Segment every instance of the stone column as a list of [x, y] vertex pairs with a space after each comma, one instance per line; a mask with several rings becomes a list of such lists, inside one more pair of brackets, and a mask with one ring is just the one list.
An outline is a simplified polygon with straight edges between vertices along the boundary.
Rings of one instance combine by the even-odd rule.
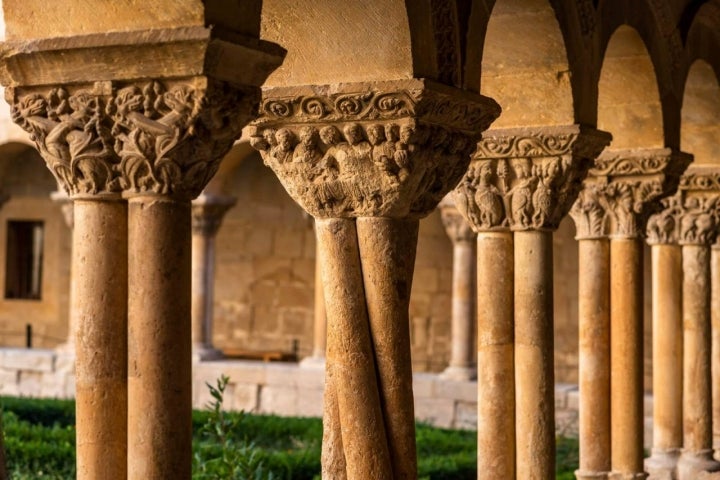
[[[64, 38], [63, 43], [27, 39], [6, 43], [2, 79], [15, 121], [30, 133], [52, 172], [74, 200], [73, 273], [76, 279], [72, 295], [77, 351], [76, 379], [77, 385], [78, 478], [132, 480], [191, 479], [190, 200], [201, 192], [255, 110], [260, 84], [281, 61], [284, 51], [269, 43], [231, 34], [229, 26], [221, 32], [209, 31], [202, 17], [197, 25], [178, 30], [157, 28]], [[223, 62], [206, 62], [210, 58], [222, 58]]]
[[715, 458], [720, 460], [720, 246], [716, 242], [711, 249], [711, 332], [712, 345], [711, 354], [712, 394], [713, 416], [713, 447], [715, 451]]
[[579, 468], [575, 473], [577, 480], [589, 480], [606, 479], [610, 470], [611, 447], [610, 424], [610, 244], [603, 231], [603, 217], [605, 213], [598, 201], [596, 189], [588, 188], [582, 190], [570, 213], [575, 223], [579, 254], [578, 302], [579, 326]]
[[659, 201], [675, 191], [681, 174], [691, 160], [690, 156], [666, 149], [650, 150], [606, 151], [598, 159], [583, 187], [598, 189], [598, 199], [606, 213], [602, 220], [605, 231], [610, 236], [610, 277], [611, 421], [611, 473], [609, 478], [616, 479], [646, 478], [643, 463], [643, 438], [644, 426], [643, 403], [644, 396], [643, 379], [643, 239], [648, 216], [661, 208]]
[[652, 254], [653, 370], [653, 446], [651, 456], [645, 460], [645, 467], [651, 479], [674, 478], [678, 459], [683, 444], [682, 413], [682, 345], [683, 341], [682, 328], [682, 251], [678, 243], [675, 196], [663, 200], [664, 210], [649, 218], [647, 232]]
[[322, 474], [324, 479], [368, 480], [411, 479], [417, 476], [408, 312], [419, 218], [430, 213], [466, 170], [470, 154], [479, 135], [500, 112], [496, 104], [486, 97], [441, 86], [426, 80], [410, 79], [390, 82], [275, 88], [266, 90], [251, 140], [293, 199], [315, 218], [327, 314], [327, 343]]
[[198, 361], [222, 357], [222, 353], [212, 346], [212, 335], [215, 271], [215, 239], [225, 213], [237, 202], [235, 198], [204, 193], [193, 201], [191, 210], [192, 216], [192, 330], [191, 335], [193, 360]]
[[683, 415], [683, 449], [677, 465], [678, 480], [687, 480], [701, 478], [704, 472], [720, 472], [720, 462], [713, 460], [713, 445], [711, 367], [711, 279], [710, 248], [717, 235], [717, 214], [720, 198], [719, 169], [691, 166], [683, 177], [680, 188], [679, 242], [682, 246], [682, 273], [683, 365], [682, 411]]
[[479, 478], [553, 478], [555, 461], [552, 271], [552, 232], [567, 213], [578, 192], [578, 187], [594, 158], [609, 143], [610, 137], [605, 133], [576, 126], [497, 130], [485, 134], [467, 174], [456, 190], [456, 202], [460, 211], [478, 233], [478, 296], [479, 300], [478, 323], [479, 374], [478, 389], [478, 466]]
[[[31, 135], [49, 168], [74, 204], [74, 220], [72, 254], [71, 323], [73, 330], [76, 359], [77, 479], [85, 480], [98, 479], [125, 480], [127, 476], [127, 274], [127, 205], [121, 198], [118, 186], [108, 174], [116, 160], [107, 137], [96, 123], [102, 100], [109, 91], [104, 83], [74, 89], [38, 87], [9, 88], [7, 94], [14, 120]], [[84, 167], [75, 169], [70, 167], [79, 163]], [[73, 118], [58, 117], [59, 112]], [[67, 110], [61, 110], [64, 101]]]
[[324, 367], [325, 363], [327, 332], [326, 309], [323, 291], [321, 249], [316, 239], [315, 260], [314, 310], [313, 335], [313, 348], [312, 355], [303, 359], [300, 363], [301, 366], [316, 367]]
[[453, 244], [452, 320], [451, 329], [451, 356], [449, 365], [441, 375], [444, 379], [466, 381], [475, 379], [477, 374], [475, 355], [473, 351], [474, 319], [475, 267], [476, 259], [475, 250], [476, 234], [459, 213], [449, 197], [445, 197], [440, 205], [441, 217], [447, 233]]
[[[65, 222], [72, 233], [74, 226], [74, 213], [73, 202], [64, 190], [58, 190], [50, 194], [51, 200], [59, 205]], [[75, 341], [75, 325], [73, 324], [72, 301], [70, 297], [70, 303], [68, 321], [68, 336], [66, 341], [58, 346], [56, 350], [66, 355], [71, 355], [74, 361]], [[69, 296], [72, 297], [74, 278], [71, 261], [70, 272], [70, 291]]]

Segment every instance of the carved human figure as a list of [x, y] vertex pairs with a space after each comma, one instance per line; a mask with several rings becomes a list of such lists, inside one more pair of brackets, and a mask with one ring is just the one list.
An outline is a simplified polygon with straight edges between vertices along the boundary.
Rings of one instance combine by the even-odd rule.
[[536, 226], [542, 226], [552, 214], [553, 202], [554, 204], [552, 192], [553, 183], [559, 172], [559, 161], [556, 159], [545, 165], [539, 164], [534, 167], [538, 182], [532, 198], [532, 202], [534, 211], [533, 216], [533, 224]]
[[346, 159], [352, 163], [357, 163], [370, 158], [371, 150], [370, 144], [364, 139], [362, 126], [357, 123], [349, 123], [343, 130], [347, 144], [345, 145]]
[[476, 226], [480, 224], [478, 210], [476, 204], [471, 200], [475, 198], [476, 187], [475, 186], [477, 173], [475, 166], [471, 164], [466, 174], [457, 187], [456, 186], [455, 201], [456, 207], [461, 214], [468, 219], [471, 225]]
[[276, 133], [275, 137], [277, 145], [270, 151], [272, 156], [278, 164], [283, 164], [292, 161], [293, 152], [294, 134], [289, 129], [281, 128]]
[[398, 170], [394, 161], [392, 153], [388, 154], [388, 150], [385, 135], [385, 130], [381, 124], [372, 124], [367, 129], [367, 137], [371, 147], [371, 156], [374, 163], [380, 167], [381, 171], [383, 171], [392, 182], [396, 183]]
[[479, 175], [477, 189], [474, 198], [477, 209], [479, 223], [484, 227], [492, 227], [501, 225], [504, 215], [504, 210], [501, 192], [492, 182], [493, 170], [490, 162], [483, 162], [479, 167]]
[[299, 142], [293, 154], [293, 162], [314, 165], [321, 159], [322, 155], [317, 145], [318, 137], [318, 130], [314, 127], [306, 126], [301, 128], [299, 134]]
[[507, 192], [506, 197], [509, 203], [511, 217], [514, 223], [519, 226], [526, 227], [531, 225], [532, 197], [532, 183], [534, 179], [531, 175], [530, 169], [529, 160], [525, 159], [519, 159], [512, 162], [512, 166], [515, 173], [517, 183]]

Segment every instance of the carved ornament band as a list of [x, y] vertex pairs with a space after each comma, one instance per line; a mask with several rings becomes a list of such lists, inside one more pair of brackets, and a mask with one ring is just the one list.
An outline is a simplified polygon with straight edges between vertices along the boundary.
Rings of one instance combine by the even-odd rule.
[[692, 160], [691, 155], [669, 149], [609, 150], [600, 155], [583, 184], [583, 189], [571, 212], [576, 225], [578, 239], [610, 237], [637, 238], [644, 236], [648, 218], [663, 208], [660, 200], [676, 192], [682, 174]]
[[313, 216], [320, 218], [378, 216], [397, 217], [421, 217], [430, 213], [465, 172], [475, 143], [480, 135], [499, 114], [499, 106], [489, 98], [424, 80], [411, 79], [392, 82], [372, 82], [353, 84], [276, 88], [264, 90], [260, 113], [251, 133], [251, 143], [261, 154], [266, 164], [272, 168], [292, 198]]
[[555, 230], [574, 201], [581, 187], [581, 183], [596, 156], [610, 143], [611, 136], [605, 132], [577, 125], [499, 130], [490, 131], [483, 135], [467, 173], [454, 192], [458, 208], [476, 231], [511, 230]]

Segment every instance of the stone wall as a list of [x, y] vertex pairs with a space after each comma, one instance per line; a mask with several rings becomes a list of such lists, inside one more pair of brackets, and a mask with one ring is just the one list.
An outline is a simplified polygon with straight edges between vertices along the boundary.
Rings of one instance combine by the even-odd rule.
[[[250, 155], [225, 182], [225, 192], [238, 197], [237, 205], [228, 211], [217, 236], [217, 254], [213, 343], [219, 349], [268, 350], [291, 352], [296, 341], [300, 358], [312, 353], [312, 346], [315, 273], [315, 240], [312, 222], [290, 198], [270, 170], [263, 166], [258, 155]], [[438, 212], [421, 221], [420, 235], [410, 310], [414, 365], [417, 370], [441, 371], [448, 365], [450, 340], [450, 305], [452, 262], [452, 245], [443, 228]]]
[[[50, 193], [56, 190], [55, 181], [36, 152], [28, 147], [16, 145], [15, 151], [0, 159], [0, 190], [11, 197], [0, 209], [0, 346], [25, 346], [25, 324], [31, 324], [33, 328], [33, 344], [37, 347], [53, 347], [66, 340], [68, 329], [71, 233], [62, 216], [60, 206], [50, 199]], [[5, 299], [6, 280], [7, 224], [11, 220], [43, 221], [44, 230], [41, 298], [37, 300]]]

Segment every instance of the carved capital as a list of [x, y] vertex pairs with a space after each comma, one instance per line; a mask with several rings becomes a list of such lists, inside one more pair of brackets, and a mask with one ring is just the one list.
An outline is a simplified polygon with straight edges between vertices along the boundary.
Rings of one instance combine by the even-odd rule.
[[132, 82], [96, 82], [92, 84], [51, 87], [7, 88], [6, 98], [11, 105], [13, 120], [29, 133], [52, 173], [71, 197], [102, 196], [164, 195], [182, 199], [194, 198], [199, 194], [216, 171], [220, 160], [230, 148], [251, 116], [260, 92], [254, 87], [241, 88], [201, 76], [181, 79]]
[[576, 223], [578, 239], [609, 236], [635, 238], [644, 236], [649, 217], [663, 209], [662, 199], [674, 193], [677, 189], [680, 177], [691, 161], [693, 156], [668, 149], [644, 149], [640, 150], [619, 150], [602, 152], [583, 184], [583, 190], [571, 213]]
[[192, 216], [192, 228], [193, 234], [201, 235], [205, 237], [210, 237], [215, 235], [219, 229], [223, 218], [227, 211], [236, 204], [236, 198], [203, 193], [192, 202], [191, 212]]
[[477, 235], [464, 217], [460, 214], [450, 194], [440, 202], [439, 207], [442, 222], [449, 237], [453, 243], [464, 242], [471, 242], [475, 240]]
[[692, 165], [681, 178], [677, 194], [663, 201], [664, 210], [658, 214], [651, 217], [648, 223], [648, 243], [667, 243], [674, 242], [684, 245], [703, 245], [708, 246], [714, 243], [716, 239], [720, 212], [720, 170], [716, 167]]
[[574, 201], [593, 160], [611, 140], [611, 136], [605, 132], [577, 125], [498, 130], [488, 131], [479, 143], [469, 169], [454, 193], [458, 209], [469, 222], [475, 231], [510, 230], [555, 230]]
[[251, 135], [251, 143], [261, 154], [266, 165], [272, 168], [292, 198], [315, 218], [376, 216], [397, 217], [421, 217], [430, 213], [465, 172], [475, 143], [484, 129], [499, 115], [500, 109], [494, 101], [486, 97], [455, 89], [426, 80], [411, 79], [402, 81], [280, 88], [264, 90], [259, 118]]

